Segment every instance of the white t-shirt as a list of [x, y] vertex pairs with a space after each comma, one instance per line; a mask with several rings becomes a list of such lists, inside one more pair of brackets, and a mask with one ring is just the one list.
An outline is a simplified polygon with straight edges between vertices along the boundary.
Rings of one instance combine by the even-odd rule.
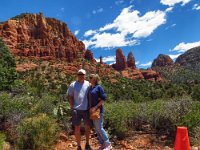
[[87, 95], [89, 87], [89, 82], [85, 80], [83, 81], [85, 82], [81, 83], [77, 81], [72, 82], [69, 87], [67, 91], [67, 94], [73, 97], [74, 101], [74, 105], [73, 108], [79, 110], [87, 110], [88, 108], [88, 102]]

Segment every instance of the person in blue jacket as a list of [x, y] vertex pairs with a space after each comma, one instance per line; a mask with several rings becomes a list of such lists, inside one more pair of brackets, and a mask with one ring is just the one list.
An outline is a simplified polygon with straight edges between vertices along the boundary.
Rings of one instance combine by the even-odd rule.
[[91, 74], [90, 77], [90, 87], [88, 91], [88, 100], [89, 104], [90, 112], [91, 113], [95, 111], [99, 108], [100, 108], [100, 118], [98, 119], [93, 120], [93, 124], [98, 137], [98, 139], [101, 145], [100, 149], [103, 150], [108, 150], [112, 149], [112, 147], [107, 134], [103, 127], [103, 121], [104, 109], [103, 104], [106, 99], [106, 95], [103, 88], [100, 84], [100, 79], [98, 74]]

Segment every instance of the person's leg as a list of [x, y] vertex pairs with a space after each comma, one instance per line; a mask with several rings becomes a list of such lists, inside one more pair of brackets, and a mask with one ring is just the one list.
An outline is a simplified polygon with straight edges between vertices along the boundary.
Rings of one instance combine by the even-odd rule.
[[90, 131], [92, 123], [89, 117], [89, 111], [84, 111], [82, 114], [83, 120], [85, 125], [85, 129], [86, 143], [89, 144]]
[[89, 118], [89, 111], [84, 111], [82, 115], [85, 126], [85, 133], [86, 141], [85, 150], [91, 150], [92, 149], [89, 144], [90, 136], [90, 131], [92, 124], [92, 122]]
[[100, 119], [96, 120], [93, 120], [93, 124], [96, 132], [97, 134], [98, 139], [100, 144], [103, 145], [104, 142], [102, 138], [101, 139], [100, 128]]
[[75, 135], [76, 141], [78, 146], [80, 146], [81, 139], [80, 130], [80, 124], [79, 126], [75, 126]]
[[101, 112], [100, 117], [100, 119], [96, 120], [93, 121], [96, 131], [96, 133], [97, 131], [100, 137], [99, 139], [101, 139], [100, 143], [101, 141], [101, 144], [110, 144], [108, 136], [106, 132], [103, 127], [103, 115]]
[[86, 139], [86, 143], [89, 144], [90, 132], [90, 125], [89, 124], [85, 124], [85, 133]]
[[79, 111], [77, 110], [72, 110], [72, 124], [75, 128], [74, 134], [75, 136], [78, 147], [80, 146], [81, 140], [80, 128], [81, 120], [81, 116]]

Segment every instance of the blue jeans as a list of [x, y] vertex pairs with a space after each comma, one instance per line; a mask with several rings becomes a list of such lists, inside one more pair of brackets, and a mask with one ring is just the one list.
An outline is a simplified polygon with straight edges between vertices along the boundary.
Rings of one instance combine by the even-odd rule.
[[100, 113], [100, 119], [96, 120], [93, 120], [94, 127], [97, 133], [98, 139], [101, 145], [106, 145], [110, 144], [108, 136], [106, 132], [103, 127], [103, 113]]

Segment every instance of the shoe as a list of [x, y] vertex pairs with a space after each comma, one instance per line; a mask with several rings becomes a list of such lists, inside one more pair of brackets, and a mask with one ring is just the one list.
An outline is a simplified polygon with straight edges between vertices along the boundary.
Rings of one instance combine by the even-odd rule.
[[105, 146], [101, 145], [98, 150], [103, 150], [103, 147]]
[[82, 150], [81, 146], [78, 146], [77, 150]]
[[104, 150], [111, 150], [112, 149], [112, 145], [110, 144], [108, 145], [107, 146], [102, 149]]
[[85, 148], [85, 150], [92, 150], [92, 149], [89, 144], [86, 143]]

